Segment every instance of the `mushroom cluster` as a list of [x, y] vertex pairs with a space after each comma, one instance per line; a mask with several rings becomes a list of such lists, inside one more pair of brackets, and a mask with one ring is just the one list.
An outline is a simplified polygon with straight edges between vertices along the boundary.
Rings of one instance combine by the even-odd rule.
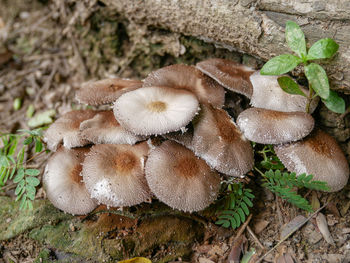
[[[175, 209], [191, 212], [204, 209], [217, 198], [222, 176], [242, 177], [253, 168], [254, 162], [253, 150], [250, 141], [266, 144], [276, 144], [276, 152], [289, 171], [312, 173], [316, 175], [314, 179], [326, 181], [334, 192], [346, 185], [349, 169], [343, 153], [332, 137], [319, 130], [313, 131], [314, 121], [311, 115], [301, 111], [307, 102], [302, 97], [282, 93], [274, 90], [278, 84], [276, 78], [260, 76], [259, 72], [237, 63], [222, 59], [209, 59], [194, 66], [182, 65], [167, 66], [151, 73], [142, 81], [115, 78], [85, 83], [76, 94], [76, 98], [80, 103], [96, 106], [113, 103], [113, 110], [78, 110], [69, 112], [58, 119], [45, 133], [45, 140], [49, 149], [55, 152], [46, 165], [43, 181], [48, 197], [55, 206], [64, 211], [74, 214], [87, 214], [99, 204], [115, 207], [130, 206], [150, 201], [153, 196]], [[253, 107], [242, 112], [238, 117], [236, 124], [232, 118], [223, 108], [225, 101], [225, 88], [248, 97]], [[333, 173], [341, 179], [327, 178], [323, 173]], [[311, 161], [317, 161], [317, 168], [312, 168]], [[327, 150], [324, 157], [317, 157]], [[313, 104], [313, 109], [318, 105], [316, 100]], [[270, 93], [276, 97], [265, 97]]]

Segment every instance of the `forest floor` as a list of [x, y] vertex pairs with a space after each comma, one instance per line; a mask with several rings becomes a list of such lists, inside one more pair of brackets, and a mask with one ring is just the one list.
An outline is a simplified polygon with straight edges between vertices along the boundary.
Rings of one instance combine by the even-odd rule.
[[[50, 111], [54, 119], [71, 110], [83, 108], [74, 101], [74, 92], [85, 80], [118, 77], [142, 79], [147, 71], [139, 71], [143, 66], [135, 62], [135, 58], [143, 55], [134, 50], [120, 39], [126, 30], [121, 22], [115, 23], [112, 19], [97, 15], [105, 7], [96, 1], [86, 1], [80, 4], [69, 1], [40, 1], [12, 1], [0, 0], [0, 133], [14, 133], [19, 129], [30, 129], [28, 122], [32, 117], [28, 112], [28, 107], [33, 107], [35, 116]], [[191, 253], [183, 258], [172, 259], [171, 261], [183, 261], [204, 263], [232, 261], [238, 256], [254, 249], [255, 253], [250, 262], [255, 262], [282, 239], [285, 234], [310, 215], [305, 212], [295, 208], [261, 187], [251, 178], [247, 180], [250, 188], [254, 189], [256, 197], [252, 214], [247, 225], [237, 230], [230, 230], [216, 226], [211, 218], [207, 218], [202, 234], [196, 236], [191, 246]], [[312, 217], [292, 235], [264, 258], [264, 262], [350, 262], [350, 187], [334, 194], [306, 192], [306, 197], [315, 204], [326, 205], [322, 211], [327, 221], [316, 220], [316, 216]], [[67, 258], [67, 253], [45, 242], [32, 239], [25, 232], [6, 240], [0, 241], [0, 262], [32, 262], [43, 254], [48, 254], [47, 262]], [[153, 259], [169, 253], [177, 253], [164, 245], [145, 251], [142, 255]], [[9, 183], [0, 195], [14, 197], [14, 184]], [[49, 155], [36, 159], [33, 164], [42, 170]], [[160, 63], [164, 64], [175, 63], [177, 59], [167, 58], [162, 62], [159, 55], [153, 64]], [[123, 236], [132, 235], [133, 224], [124, 228]], [[37, 199], [45, 199], [44, 189], [38, 189]], [[21, 106], [15, 109], [14, 104], [16, 99], [21, 101]], [[1, 221], [10, 223], [11, 219], [1, 217]], [[322, 229], [329, 229], [330, 237], [325, 234]], [[116, 28], [122, 32], [116, 36]], [[138, 63], [148, 63], [143, 60]]]

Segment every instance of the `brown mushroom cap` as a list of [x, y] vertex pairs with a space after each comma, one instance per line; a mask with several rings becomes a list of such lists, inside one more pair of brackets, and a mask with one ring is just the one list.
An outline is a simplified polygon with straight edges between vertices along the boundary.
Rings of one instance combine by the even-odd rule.
[[146, 163], [146, 178], [151, 190], [159, 200], [173, 208], [191, 212], [201, 210], [205, 208], [216, 199], [220, 186], [220, 178], [218, 174], [210, 169], [210, 167], [202, 160], [196, 157], [193, 152], [187, 149], [183, 146], [173, 141], [165, 141], [162, 145], [152, 150]]
[[290, 172], [294, 172], [298, 175], [305, 173], [314, 175], [313, 180], [323, 181], [327, 182], [331, 192], [339, 191], [346, 185], [349, 177], [349, 168], [347, 160], [344, 154], [334, 138], [319, 129], [317, 129], [303, 140], [293, 143], [275, 146], [274, 149], [278, 157], [285, 166]]
[[283, 112], [258, 108], [249, 108], [240, 114], [237, 119], [237, 123], [240, 129], [243, 133], [245, 137], [254, 142], [265, 144], [277, 144], [290, 142], [300, 140], [309, 134], [314, 129], [314, 119], [310, 114], [303, 112]]
[[48, 198], [54, 206], [62, 210], [71, 214], [78, 214], [76, 215], [86, 214], [92, 211], [97, 205], [95, 201], [91, 199], [89, 192], [87, 191], [80, 175], [82, 168], [81, 164], [85, 158], [85, 154], [90, 150], [86, 148], [68, 149], [61, 146], [58, 151], [51, 156], [46, 166], [44, 175], [43, 176], [43, 184]]
[[250, 143], [242, 134], [229, 115], [223, 110], [214, 108], [210, 106], [202, 105], [202, 110], [198, 118], [194, 124], [194, 133], [192, 142], [192, 146], [196, 155], [202, 158], [213, 168], [222, 173], [233, 176], [242, 176], [253, 168], [254, 161], [253, 156], [253, 151]]
[[87, 188], [93, 198], [97, 199], [99, 203], [114, 207], [119, 206], [130, 206], [138, 204], [148, 200], [151, 196], [144, 174], [144, 162], [148, 152], [149, 148], [146, 142], [136, 145], [120, 145], [104, 144], [96, 145], [92, 147], [83, 164], [83, 169], [82, 174]]
[[214, 79], [226, 88], [234, 92], [245, 95], [249, 98], [251, 98], [253, 92], [253, 88], [251, 83], [249, 79], [250, 75], [256, 71], [249, 67], [243, 65], [239, 63], [225, 59], [214, 58], [203, 61], [196, 64], [196, 67], [204, 73]]
[[95, 144], [133, 144], [144, 139], [144, 137], [136, 135], [124, 129], [118, 122], [115, 118], [113, 111], [100, 111], [91, 119], [83, 121], [80, 125], [81, 136], [91, 142]]
[[106, 79], [95, 81], [90, 81], [82, 84], [82, 87], [76, 93], [75, 97], [78, 102], [86, 104], [95, 106], [112, 103], [120, 96], [126, 92], [142, 87], [142, 82], [138, 80], [132, 80], [116, 78], [109, 78], [111, 79]]
[[[251, 105], [254, 107], [286, 112], [305, 112], [306, 106], [308, 101], [307, 98], [300, 95], [295, 95], [289, 94], [283, 91], [279, 85], [277, 80], [279, 76], [272, 76], [260, 75], [260, 71], [258, 71], [251, 75], [250, 79], [253, 86], [253, 94], [251, 98]], [[319, 99], [317, 96], [312, 102], [310, 106], [310, 114], [316, 109]], [[302, 87], [300, 87], [306, 95], [310, 92]]]
[[82, 122], [95, 116], [97, 112], [92, 110], [76, 110], [67, 113], [62, 116], [53, 123], [46, 131], [44, 135], [44, 140], [47, 144], [48, 149], [55, 151], [59, 144], [63, 143], [64, 147], [68, 148], [79, 147], [89, 144], [89, 141], [83, 138], [80, 133], [79, 127]]
[[181, 64], [178, 64], [165, 67], [157, 70], [149, 74], [147, 78], [144, 81], [144, 87], [149, 87], [158, 86], [175, 88], [180, 89], [185, 89], [193, 92], [201, 103], [207, 103], [211, 104], [215, 107], [221, 108], [223, 106], [225, 99], [225, 92], [223, 87], [215, 81], [205, 75], [197, 69], [195, 67]]
[[182, 89], [177, 89], [165, 87], [145, 87], [126, 93], [117, 99], [114, 106], [114, 114], [119, 123], [125, 128], [135, 134], [142, 135], [158, 135], [182, 129], [190, 122], [197, 113], [199, 109], [198, 99], [189, 91]]

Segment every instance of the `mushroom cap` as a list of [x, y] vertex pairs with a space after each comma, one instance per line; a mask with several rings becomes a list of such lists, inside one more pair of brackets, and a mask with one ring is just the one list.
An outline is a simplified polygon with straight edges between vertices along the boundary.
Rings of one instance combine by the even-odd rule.
[[100, 111], [92, 118], [88, 120], [83, 121], [80, 125], [81, 136], [91, 142], [95, 144], [130, 144], [132, 145], [139, 141], [144, 140], [144, 137], [138, 136], [123, 128], [118, 122], [115, 118], [113, 111]]
[[347, 160], [342, 150], [334, 138], [319, 129], [315, 129], [309, 136], [298, 142], [275, 146], [274, 149], [278, 157], [285, 166], [290, 172], [294, 172], [298, 175], [305, 173], [314, 175], [313, 180], [323, 181], [327, 182], [331, 192], [339, 191], [346, 185], [349, 177], [349, 168]]
[[199, 109], [198, 101], [192, 93], [183, 89], [177, 89], [165, 87], [145, 87], [126, 93], [117, 99], [114, 106], [114, 114], [119, 123], [125, 128], [135, 134], [142, 135], [149, 135], [154, 134], [156, 135], [163, 134], [183, 128], [190, 122], [197, 113]]
[[245, 137], [254, 142], [265, 144], [280, 144], [300, 140], [309, 134], [314, 129], [314, 119], [310, 114], [303, 112], [284, 112], [258, 108], [249, 108], [240, 114], [237, 119], [237, 123], [240, 129], [243, 133]]
[[58, 151], [51, 156], [46, 166], [43, 178], [43, 184], [48, 198], [54, 206], [65, 212], [72, 214], [82, 215], [90, 212], [98, 206], [95, 201], [91, 199], [89, 192], [87, 191], [80, 175], [82, 168], [81, 164], [89, 150], [88, 148], [84, 148], [68, 149], [64, 147], [60, 147]]
[[242, 134], [226, 111], [214, 108], [209, 105], [202, 105], [202, 110], [198, 118], [194, 124], [194, 133], [192, 143], [193, 149], [196, 155], [202, 158], [213, 168], [222, 173], [232, 176], [242, 176], [253, 168], [254, 161], [253, 156], [253, 150], [250, 143]]
[[79, 147], [89, 144], [89, 141], [83, 138], [80, 133], [79, 127], [82, 122], [95, 116], [96, 111], [90, 110], [75, 110], [65, 114], [56, 120], [46, 131], [44, 135], [44, 140], [47, 144], [47, 148], [55, 152], [59, 144], [63, 143], [64, 147], [68, 148]]
[[149, 150], [148, 143], [144, 142], [137, 145], [120, 145], [104, 144], [94, 145], [84, 161], [82, 175], [87, 189], [93, 198], [97, 199], [98, 202], [112, 207], [121, 206], [132, 206], [148, 200], [151, 196], [144, 174], [144, 162]]
[[95, 106], [112, 103], [120, 96], [126, 92], [142, 87], [142, 82], [138, 80], [132, 80], [116, 78], [111, 78], [95, 81], [90, 81], [82, 84], [82, 86], [76, 93], [75, 97], [78, 102], [86, 104]]
[[211, 104], [215, 107], [221, 108], [224, 104], [225, 98], [225, 91], [223, 87], [218, 83], [204, 74], [195, 67], [181, 64], [176, 64], [159, 69], [150, 73], [144, 81], [143, 87], [151, 87], [158, 86], [176, 88], [185, 89], [193, 92], [201, 103], [207, 103]]
[[[253, 107], [262, 108], [279, 111], [288, 112], [300, 111], [301, 112], [305, 111], [307, 103], [307, 98], [300, 95], [295, 95], [289, 94], [283, 91], [279, 85], [277, 80], [279, 76], [272, 76], [260, 75], [260, 71], [258, 71], [253, 74], [249, 77], [253, 86], [253, 93], [251, 99], [251, 104]], [[310, 114], [316, 109], [319, 99], [317, 96], [312, 102], [310, 106]], [[300, 87], [306, 95], [310, 92], [302, 87]]]
[[205, 208], [216, 199], [220, 186], [220, 176], [208, 166], [205, 162], [194, 155], [192, 151], [177, 143], [172, 141], [164, 141], [161, 146], [157, 147], [151, 151], [147, 160], [145, 169], [146, 173], [146, 178], [151, 190], [159, 200], [173, 208], [191, 212], [201, 210]]
[[214, 79], [223, 86], [228, 89], [232, 91], [246, 96], [249, 98], [251, 98], [253, 92], [253, 88], [251, 83], [249, 79], [250, 75], [256, 71], [249, 67], [243, 65], [239, 63], [225, 59], [213, 58], [203, 61], [196, 64], [196, 67], [204, 73]]

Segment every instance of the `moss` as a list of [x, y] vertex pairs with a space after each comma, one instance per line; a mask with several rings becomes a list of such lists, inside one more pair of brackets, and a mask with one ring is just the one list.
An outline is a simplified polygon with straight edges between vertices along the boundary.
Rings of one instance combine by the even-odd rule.
[[50, 204], [48, 200], [37, 200], [33, 202], [33, 210], [29, 210], [19, 211], [19, 202], [15, 202], [15, 201], [8, 197], [0, 197], [0, 218], [4, 219], [0, 221], [0, 240], [6, 240], [14, 237], [24, 232], [39, 226], [46, 224], [55, 224], [60, 221], [71, 218], [73, 217], [63, 213]]

